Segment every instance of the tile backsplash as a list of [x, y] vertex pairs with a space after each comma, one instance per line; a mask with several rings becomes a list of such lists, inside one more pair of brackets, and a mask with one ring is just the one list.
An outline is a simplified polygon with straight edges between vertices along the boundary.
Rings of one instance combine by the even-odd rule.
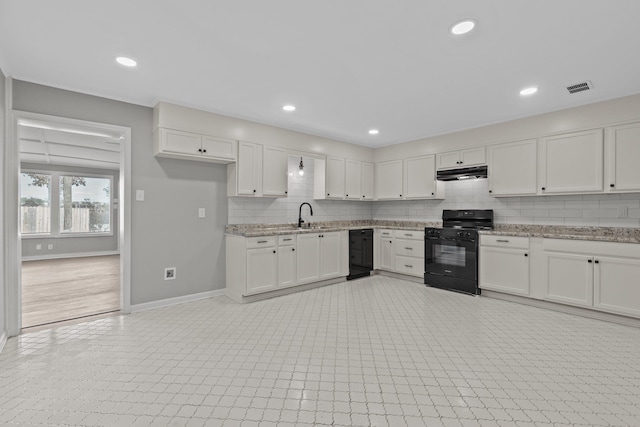
[[[310, 222], [367, 219], [378, 219], [424, 221], [440, 221], [443, 209], [494, 209], [495, 223], [580, 226], [631, 227], [640, 228], [640, 194], [546, 196], [495, 198], [488, 195], [488, 179], [445, 182], [445, 200], [389, 201], [366, 202], [354, 201], [313, 200], [313, 159], [304, 157], [305, 173], [301, 178], [297, 173], [299, 157], [289, 157], [289, 198], [274, 199], [229, 198], [229, 224], [284, 223], [297, 223], [299, 205], [303, 202], [311, 203], [314, 213], [313, 217], [309, 216], [308, 207], [303, 207], [303, 218]], [[620, 210], [626, 217], [619, 219]]]

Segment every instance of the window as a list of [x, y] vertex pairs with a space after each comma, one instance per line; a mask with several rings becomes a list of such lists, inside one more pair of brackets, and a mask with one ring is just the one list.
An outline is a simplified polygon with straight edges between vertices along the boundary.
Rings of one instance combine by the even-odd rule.
[[[113, 178], [109, 176], [72, 175], [66, 172], [48, 171], [22, 171], [20, 185], [21, 233], [26, 236], [35, 236], [47, 234], [51, 236], [65, 236], [107, 234], [112, 234], [112, 208]], [[59, 209], [51, 208], [59, 205]]]
[[51, 196], [50, 192], [52, 179], [52, 175], [50, 174], [31, 172], [25, 172], [21, 174], [20, 190], [21, 188], [20, 201], [20, 211], [21, 233], [34, 235], [37, 234], [47, 234], [51, 233]]
[[59, 229], [61, 233], [107, 233], [111, 231], [110, 205], [111, 179], [94, 177], [63, 175], [59, 177], [60, 185], [60, 202]]

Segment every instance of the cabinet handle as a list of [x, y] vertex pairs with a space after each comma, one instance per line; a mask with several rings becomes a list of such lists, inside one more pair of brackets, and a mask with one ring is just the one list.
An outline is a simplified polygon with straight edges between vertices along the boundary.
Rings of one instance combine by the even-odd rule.
[[414, 249], [410, 247], [406, 247], [403, 249], [408, 250], [412, 250]]
[[327, 196], [330, 196], [330, 193], [327, 193]]
[[610, 184], [610, 187], [613, 188], [615, 187], [615, 184]]
[[205, 149], [203, 149], [202, 152], [205, 153], [208, 151]]
[[257, 243], [261, 244], [264, 243], [268, 243], [268, 241], [258, 241]]
[[283, 241], [290, 241], [293, 239], [291, 238], [287, 238], [283, 239]]
[[492, 190], [489, 190], [489, 193], [492, 193]]
[[198, 152], [202, 153], [202, 149], [198, 149]]
[[542, 191], [546, 191], [544, 190], [547, 188], [543, 187], [541, 189]]
[[392, 240], [390, 240], [389, 243], [392, 243]]
[[496, 242], [507, 243], [509, 242], [509, 240], [499, 239], [497, 239]]
[[365, 198], [365, 195], [361, 196], [364, 198]]
[[405, 265], [407, 264], [403, 265], [408, 268], [413, 268], [413, 266], [411, 265]]
[[405, 233], [405, 237], [406, 236], [412, 237], [414, 235], [411, 233]]
[[286, 190], [284, 194], [288, 194], [288, 190], [287, 192]]
[[593, 261], [597, 264], [599, 263], [599, 260], [597, 260]]
[[526, 257], [528, 257], [528, 254], [526, 253], [523, 255]]
[[255, 190], [254, 188], [253, 193], [256, 193], [256, 189]]
[[295, 248], [292, 248], [292, 251], [295, 251]]
[[400, 194], [399, 197], [402, 197], [402, 194]]
[[434, 194], [432, 191], [431, 195], [433, 196]]
[[592, 263], [592, 260], [590, 259], [589, 258], [588, 263]]
[[346, 197], [348, 197], [348, 194], [346, 194]]

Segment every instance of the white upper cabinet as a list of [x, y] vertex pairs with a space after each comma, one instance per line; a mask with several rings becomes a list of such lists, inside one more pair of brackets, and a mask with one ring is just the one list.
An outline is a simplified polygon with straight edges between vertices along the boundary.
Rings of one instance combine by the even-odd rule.
[[286, 150], [281, 148], [265, 146], [263, 149], [263, 196], [276, 197], [286, 197], [288, 192], [288, 155]]
[[326, 197], [332, 199], [343, 199], [345, 196], [345, 158], [327, 157], [326, 164]]
[[488, 147], [488, 169], [489, 193], [493, 196], [498, 196], [535, 195], [537, 192], [537, 141], [534, 139], [491, 146]]
[[603, 129], [592, 130], [540, 138], [539, 149], [539, 194], [551, 194], [593, 192], [603, 192]]
[[345, 175], [345, 199], [363, 199], [362, 188], [362, 165], [360, 161], [347, 159], [345, 166], [346, 170]]
[[404, 199], [411, 199], [442, 198], [444, 186], [440, 185], [436, 180], [435, 156], [433, 155], [404, 159]]
[[605, 149], [605, 155], [608, 181], [604, 182], [607, 192], [623, 192], [640, 191], [640, 168], [638, 164], [640, 157], [640, 123], [632, 123], [608, 128]]
[[238, 147], [238, 155], [237, 162], [227, 165], [227, 196], [249, 196], [258, 197], [262, 195], [262, 145], [248, 142], [239, 142]]
[[164, 157], [186, 159], [218, 163], [228, 163], [236, 161], [236, 141], [172, 129], [162, 128], [158, 128], [154, 134], [154, 154], [159, 157]]
[[367, 162], [361, 162], [361, 180], [362, 200], [373, 200], [374, 196], [374, 164]]
[[469, 149], [456, 151], [452, 152], [440, 153], [436, 155], [436, 161], [438, 170], [482, 165], [486, 163], [486, 158], [485, 147], [478, 147]]
[[375, 198], [378, 200], [384, 200], [403, 199], [403, 160], [393, 160], [376, 163], [374, 168], [375, 176], [374, 180], [375, 192]]

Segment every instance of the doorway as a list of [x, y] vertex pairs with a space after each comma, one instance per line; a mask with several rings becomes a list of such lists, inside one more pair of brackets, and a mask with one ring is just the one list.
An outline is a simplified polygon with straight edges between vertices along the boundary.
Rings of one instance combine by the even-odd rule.
[[129, 257], [130, 240], [128, 236], [130, 211], [125, 201], [130, 191], [130, 128], [29, 113], [15, 113], [13, 133], [17, 142], [18, 208], [18, 283], [13, 292], [17, 308], [13, 318], [17, 330], [111, 312], [128, 313], [130, 304]]

